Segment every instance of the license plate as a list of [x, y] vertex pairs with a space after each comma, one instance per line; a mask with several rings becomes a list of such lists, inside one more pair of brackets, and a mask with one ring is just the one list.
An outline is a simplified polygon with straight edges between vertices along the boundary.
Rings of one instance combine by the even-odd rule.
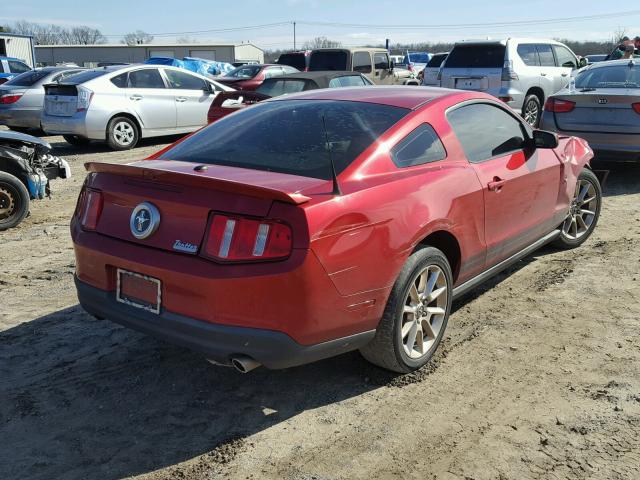
[[457, 79], [456, 82], [456, 89], [477, 90], [481, 90], [481, 79]]
[[124, 303], [134, 307], [146, 310], [156, 314], [160, 314], [161, 300], [161, 281], [157, 279], [141, 274], [120, 269], [117, 269], [117, 287], [116, 298], [118, 302]]
[[67, 108], [67, 104], [64, 102], [57, 102], [51, 101], [53, 102], [49, 102], [49, 107], [48, 109], [50, 114], [55, 115], [62, 115], [66, 114]]

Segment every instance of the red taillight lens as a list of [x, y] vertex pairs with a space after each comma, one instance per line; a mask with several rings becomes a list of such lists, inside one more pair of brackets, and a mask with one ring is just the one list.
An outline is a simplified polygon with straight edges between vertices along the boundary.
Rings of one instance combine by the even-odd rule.
[[0, 104], [11, 104], [16, 102], [21, 98], [23, 94], [6, 94], [1, 96], [0, 97]]
[[95, 230], [102, 212], [103, 204], [103, 197], [101, 191], [91, 190], [83, 190], [78, 206], [79, 216], [81, 227], [86, 230]]
[[571, 101], [558, 99], [551, 97], [545, 103], [544, 110], [549, 112], [558, 113], [567, 113], [572, 111], [575, 107], [576, 103]]
[[632, 106], [633, 110], [637, 113], [640, 114], [640, 103], [633, 103]]
[[260, 220], [241, 217], [215, 214], [210, 223], [209, 233], [204, 249], [207, 256], [223, 261], [256, 261], [283, 258], [289, 256], [292, 250], [292, 231], [288, 225], [270, 220]]

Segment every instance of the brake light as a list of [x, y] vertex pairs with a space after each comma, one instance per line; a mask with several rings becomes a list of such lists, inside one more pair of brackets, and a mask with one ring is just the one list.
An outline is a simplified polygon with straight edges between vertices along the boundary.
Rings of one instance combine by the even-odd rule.
[[633, 110], [637, 113], [640, 114], [640, 103], [633, 103], [632, 106]]
[[501, 80], [503, 81], [518, 80], [519, 78], [517, 74], [513, 68], [513, 62], [512, 60], [508, 60], [506, 61], [505, 61], [503, 66]]
[[276, 259], [288, 257], [292, 250], [292, 231], [288, 225], [272, 220], [256, 219], [219, 214], [215, 214], [210, 221], [209, 232], [204, 251], [207, 256], [222, 261], [255, 261]]
[[21, 98], [23, 94], [6, 94], [1, 96], [0, 97], [0, 104], [12, 104], [16, 102]]
[[103, 197], [101, 191], [93, 190], [83, 189], [79, 202], [78, 207], [79, 218], [81, 227], [85, 230], [95, 230], [97, 226], [103, 207]]
[[91, 90], [81, 86], [77, 86], [77, 112], [86, 111], [90, 104], [94, 94]]
[[546, 111], [556, 113], [567, 113], [572, 111], [575, 107], [576, 103], [568, 100], [563, 100], [551, 97], [545, 102], [544, 109]]

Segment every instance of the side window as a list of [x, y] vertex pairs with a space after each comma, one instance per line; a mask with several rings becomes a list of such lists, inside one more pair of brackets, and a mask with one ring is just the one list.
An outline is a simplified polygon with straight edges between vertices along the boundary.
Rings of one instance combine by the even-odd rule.
[[159, 72], [157, 69], [143, 69], [129, 72], [128, 81], [128, 88], [153, 88], [157, 89], [166, 87]]
[[189, 90], [204, 90], [206, 86], [204, 80], [187, 73], [166, 69], [165, 72], [169, 84], [169, 88]]
[[371, 73], [372, 69], [371, 62], [371, 57], [369, 52], [364, 52], [355, 52], [353, 55], [353, 71], [361, 73]]
[[517, 48], [517, 52], [520, 57], [527, 66], [538, 66], [539, 64], [538, 56], [535, 45], [531, 44], [520, 44]]
[[422, 124], [414, 130], [391, 150], [391, 157], [395, 165], [400, 168], [424, 164], [443, 160], [446, 156], [446, 151], [440, 139], [432, 127], [428, 124]]
[[577, 68], [577, 63], [576, 59], [572, 53], [568, 49], [563, 46], [558, 45], [554, 45], [553, 48], [555, 52], [558, 62], [558, 66], [575, 69]]
[[114, 77], [110, 80], [113, 84], [119, 88], [126, 88], [127, 84], [127, 81], [128, 73], [124, 73]]
[[347, 87], [358, 86], [364, 86], [365, 84], [362, 77], [359, 75], [350, 75], [348, 76], [337, 77], [330, 80], [329, 84], [329, 88]]
[[9, 70], [13, 73], [23, 73], [31, 70], [31, 68], [27, 65], [21, 62], [12, 60], [8, 61], [9, 66]]
[[540, 44], [536, 46], [539, 58], [540, 65], [546, 67], [556, 67], [555, 58], [551, 46], [546, 44]]
[[461, 145], [470, 163], [479, 163], [498, 156], [523, 149], [524, 137], [522, 124], [511, 115], [500, 108], [489, 104], [472, 104], [457, 108], [447, 113], [447, 118]]
[[374, 55], [374, 59], [375, 69], [377, 70], [382, 69], [387, 70], [390, 68], [389, 59], [388, 55], [385, 53], [375, 53]]

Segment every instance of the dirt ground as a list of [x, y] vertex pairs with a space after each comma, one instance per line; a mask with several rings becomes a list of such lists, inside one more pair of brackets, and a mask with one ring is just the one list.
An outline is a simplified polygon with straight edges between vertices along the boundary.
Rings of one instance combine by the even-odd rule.
[[141, 158], [161, 147], [168, 139], [148, 143], [130, 153], [113, 153], [98, 145], [76, 151], [57, 137], [48, 137], [58, 154], [70, 160], [75, 176], [70, 180], [53, 182], [54, 198], [33, 204], [32, 215], [18, 228], [0, 234], [0, 469], [1, 479], [116, 479], [130, 476], [146, 479], [282, 479], [293, 480], [364, 479], [640, 479], [640, 166], [612, 166], [600, 223], [593, 237], [580, 249], [562, 252], [546, 249], [521, 262], [480, 289], [455, 303], [445, 342], [431, 365], [416, 373], [399, 377], [369, 365], [356, 353], [285, 371], [256, 370], [245, 376], [227, 368], [214, 367], [195, 354], [84, 314], [77, 302], [72, 282], [74, 263], [68, 225], [84, 176], [82, 164], [87, 161], [123, 162]]

